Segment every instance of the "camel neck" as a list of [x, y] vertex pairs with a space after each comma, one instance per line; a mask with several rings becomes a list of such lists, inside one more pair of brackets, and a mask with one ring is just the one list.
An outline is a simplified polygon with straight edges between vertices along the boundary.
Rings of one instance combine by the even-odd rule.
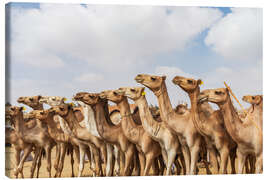
[[221, 112], [223, 116], [225, 125], [228, 132], [235, 142], [239, 142], [243, 141], [242, 137], [239, 136], [239, 132], [244, 128], [242, 123], [231, 101], [230, 97], [228, 97], [228, 100], [222, 104], [218, 104], [218, 105], [221, 110]]
[[23, 137], [24, 133], [24, 125], [23, 112], [20, 112], [19, 114], [15, 116], [14, 121], [15, 119], [15, 129], [20, 136]]
[[200, 119], [199, 114], [199, 109], [200, 107], [198, 106], [198, 102], [197, 102], [200, 91], [200, 87], [198, 86], [197, 88], [192, 91], [187, 92], [189, 96], [191, 104], [191, 110], [190, 108], [191, 114], [191, 118], [193, 122], [193, 123], [196, 128], [200, 133], [200, 134], [205, 135], [203, 127], [203, 123]]
[[153, 138], [156, 138], [160, 129], [161, 125], [161, 124], [154, 120], [151, 113], [146, 99], [145, 96], [141, 96], [139, 99], [135, 100], [135, 102], [137, 105], [138, 106], [141, 119], [143, 127]]
[[69, 127], [71, 130], [75, 130], [79, 128], [81, 128], [81, 127], [78, 122], [72, 109], [69, 109], [68, 114], [64, 117], [63, 117], [66, 121], [68, 123]]
[[158, 99], [158, 101], [160, 109], [160, 114], [162, 121], [168, 121], [170, 114], [171, 116], [174, 112], [174, 111], [171, 104], [170, 99], [168, 94], [166, 85], [165, 81], [163, 81], [159, 90], [155, 92], [154, 92]]
[[128, 102], [127, 97], [124, 97], [124, 98], [121, 102], [117, 103], [118, 106], [120, 110], [121, 118], [121, 125], [124, 133], [127, 138], [134, 143], [137, 143], [139, 140], [139, 129], [138, 129], [136, 124], [134, 123], [130, 109], [130, 106]]
[[[119, 134], [120, 129], [110, 125], [108, 122], [109, 120], [109, 114], [107, 110], [108, 108], [108, 104], [103, 102], [100, 102], [93, 106], [91, 106], [93, 109], [95, 113], [95, 119], [97, 127], [98, 132], [102, 138], [106, 140], [107, 141], [114, 143], [116, 142], [117, 134]], [[121, 128], [120, 125], [119, 127]]]

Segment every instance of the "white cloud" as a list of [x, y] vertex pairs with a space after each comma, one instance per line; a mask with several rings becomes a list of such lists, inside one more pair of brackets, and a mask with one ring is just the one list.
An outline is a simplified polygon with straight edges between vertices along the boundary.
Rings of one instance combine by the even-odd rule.
[[99, 74], [91, 73], [85, 73], [87, 74], [83, 74], [78, 77], [74, 78], [74, 81], [81, 83], [92, 83], [104, 80], [104, 79], [103, 75]]
[[169, 77], [169, 79], [173, 79], [176, 76], [181, 76], [191, 78], [195, 78], [197, 77], [193, 75], [185, 72], [182, 70], [176, 67], [170, 66], [172, 67], [168, 66], [158, 66], [157, 68], [156, 66], [155, 72], [156, 74], [161, 75], [165, 75]]
[[[186, 46], [194, 37], [220, 19], [222, 14], [219, 10], [211, 8], [183, 7], [132, 6], [120, 6], [90, 5], [86, 8], [79, 5], [73, 5], [41, 4], [39, 9], [17, 10], [15, 9], [11, 11], [11, 27], [12, 33], [11, 50], [12, 60], [20, 61], [38, 67], [59, 67], [63, 66], [63, 60], [59, 58], [63, 56], [74, 59], [85, 61], [95, 67], [100, 67], [109, 69], [115, 69], [125, 67], [132, 67], [139, 63], [146, 63], [145, 61], [153, 60], [153, 57], [161, 53], [170, 52], [174, 50], [183, 50]], [[166, 13], [169, 8], [170, 14]], [[121, 67], [117, 64], [121, 62]]]
[[205, 40], [206, 45], [210, 46], [217, 53], [221, 55], [227, 59], [233, 60], [240, 60], [244, 61], [249, 60], [257, 61], [257, 60], [262, 58], [262, 9], [236, 8], [232, 8], [232, 13], [228, 14], [221, 20], [210, 28], [209, 32]]

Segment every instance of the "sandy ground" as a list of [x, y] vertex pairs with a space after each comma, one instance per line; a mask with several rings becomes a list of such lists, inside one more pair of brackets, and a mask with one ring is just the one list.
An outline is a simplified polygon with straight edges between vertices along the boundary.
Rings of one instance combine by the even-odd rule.
[[[6, 148], [6, 153], [5, 151], [6, 157], [5, 161], [6, 167], [5, 166], [6, 176], [10, 177], [11, 178], [15, 178], [13, 174], [13, 168], [15, 167], [14, 150], [13, 148], [7, 147]], [[66, 156], [63, 170], [62, 175], [62, 177], [71, 177], [71, 169], [70, 156]], [[48, 177], [48, 173], [46, 169], [46, 160], [44, 159], [43, 158], [42, 163], [40, 170], [39, 177]], [[82, 176], [85, 177], [93, 176], [92, 175], [92, 171], [90, 170], [90, 166], [88, 160], [85, 164], [84, 169]], [[26, 163], [25, 162], [23, 171], [24, 173], [24, 177], [26, 178], [30, 177], [31, 161]], [[52, 152], [52, 176], [54, 176], [55, 172], [55, 168], [54, 170], [53, 165], [55, 157], [55, 147]], [[78, 165], [75, 159], [74, 168], [75, 176], [78, 174]], [[199, 168], [199, 174], [206, 174], [205, 168]], [[231, 170], [230, 165], [228, 167], [228, 173]], [[75, 158], [75, 154], [74, 157]]]

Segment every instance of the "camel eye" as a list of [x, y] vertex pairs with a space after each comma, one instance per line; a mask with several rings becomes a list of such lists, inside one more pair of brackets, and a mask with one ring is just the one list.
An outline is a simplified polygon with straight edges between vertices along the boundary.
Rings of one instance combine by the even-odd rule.
[[135, 92], [135, 89], [131, 89], [131, 92]]
[[33, 98], [28, 99], [31, 101], [33, 101]]
[[93, 95], [89, 95], [89, 96], [92, 100], [94, 97]]
[[220, 91], [215, 91], [216, 96], [217, 95], [221, 95], [223, 93]]
[[188, 83], [191, 84], [194, 82], [191, 80], [187, 80]]
[[256, 97], [252, 96], [252, 99], [255, 100], [255, 98]]
[[151, 76], [151, 80], [154, 81], [157, 79], [153, 77], [152, 78]]
[[66, 110], [62, 107], [60, 107], [60, 110], [62, 111]]
[[116, 96], [119, 95], [115, 92], [112, 93]]
[[13, 107], [10, 109], [13, 111], [16, 109]]

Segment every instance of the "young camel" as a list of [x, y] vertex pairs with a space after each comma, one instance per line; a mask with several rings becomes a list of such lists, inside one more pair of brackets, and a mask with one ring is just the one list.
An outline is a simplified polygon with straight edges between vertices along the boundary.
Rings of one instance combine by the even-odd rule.
[[133, 88], [122, 88], [118, 90], [123, 93], [125, 97], [126, 96], [134, 101], [139, 108], [140, 118], [141, 116], [142, 125], [145, 130], [155, 141], [159, 142], [162, 151], [162, 155], [165, 161], [167, 167], [166, 174], [167, 176], [168, 174], [169, 176], [172, 165], [175, 160], [177, 154], [180, 150], [180, 146], [176, 136], [169, 130], [164, 122], [159, 122], [155, 121], [149, 109], [147, 101], [145, 97], [145, 95], [144, 88], [140, 87], [137, 87]]
[[[236, 144], [231, 138], [224, 127], [224, 121], [221, 112], [218, 110], [209, 115], [207, 115], [201, 111], [202, 107], [198, 102], [198, 97], [200, 92], [200, 88], [201, 80], [196, 80], [191, 78], [187, 78], [179, 76], [175, 76], [172, 81], [176, 85], [177, 85], [183, 90], [188, 93], [191, 103], [191, 109], [190, 109], [192, 116], [193, 114], [192, 120], [196, 128], [204, 138], [210, 151], [218, 151], [220, 156], [220, 165], [219, 174], [227, 174], [227, 163], [230, 154], [232, 169], [233, 173], [235, 173], [235, 158]], [[218, 163], [213, 166], [218, 167]]]
[[[120, 109], [121, 117], [121, 123], [122, 129], [124, 133], [128, 140], [135, 144], [139, 152], [139, 156], [141, 164], [141, 175], [145, 176], [150, 174], [149, 173], [149, 172], [151, 165], [155, 165], [157, 164], [153, 162], [161, 155], [161, 149], [159, 144], [151, 138], [143, 128], [142, 125], [138, 125], [134, 122], [128, 101], [123, 92], [118, 91], [120, 90], [111, 91], [113, 90], [109, 90], [101, 92], [100, 96], [117, 104], [118, 108]], [[154, 174], [158, 176], [157, 167], [152, 166], [154, 170], [156, 170]]]
[[[98, 132], [96, 123], [93, 109], [88, 105], [81, 101], [81, 97], [83, 93], [78, 93], [72, 98], [75, 100], [79, 103], [83, 111], [84, 118], [83, 120], [86, 127], [89, 132], [98, 138], [103, 141], [103, 140], [99, 133]], [[112, 176], [113, 174], [113, 149], [114, 149], [113, 145], [105, 142], [103, 143], [106, 143], [107, 151], [107, 157], [106, 172], [106, 176]]]
[[[80, 125], [76, 118], [73, 108], [71, 104], [61, 104], [61, 105], [54, 107], [51, 108], [51, 110], [62, 117], [68, 125], [69, 129], [71, 130], [70, 134], [76, 138], [80, 140], [90, 147], [93, 152], [95, 160], [96, 165], [95, 174], [100, 175], [98, 176], [103, 176], [103, 172], [101, 164], [101, 151], [102, 153], [106, 163], [106, 147], [105, 143], [96, 137], [89, 133], [87, 129], [80, 126]], [[84, 151], [80, 156], [80, 161], [84, 162]]]
[[187, 174], [196, 174], [196, 162], [198, 161], [198, 157], [200, 149], [200, 146], [202, 142], [202, 137], [197, 130], [194, 125], [192, 121], [192, 113], [187, 113], [183, 115], [176, 113], [172, 107], [168, 94], [166, 85], [165, 81], [167, 76], [156, 76], [144, 74], [140, 74], [135, 77], [135, 79], [137, 82], [147, 87], [154, 93], [158, 100], [160, 111], [161, 118], [164, 124], [168, 127], [175, 133], [176, 133], [179, 141], [182, 146], [183, 153], [187, 170]]
[[[51, 177], [51, 150], [55, 143], [49, 136], [48, 131], [47, 133], [47, 128], [43, 126], [41, 122], [39, 121], [36, 122], [36, 126], [30, 129], [28, 129], [25, 125], [23, 117], [22, 107], [18, 107], [12, 106], [10, 109], [10, 113], [13, 117], [16, 125], [15, 127], [19, 127], [16, 130], [20, 138], [22, 138], [24, 142], [30, 143], [35, 145], [36, 149], [35, 156], [33, 162], [33, 163], [36, 163], [38, 155], [39, 156], [41, 156], [41, 151], [44, 147], [46, 153], [47, 165], [47, 170], [49, 174], [49, 177]], [[18, 167], [18, 172], [22, 171], [23, 166], [24, 158], [28, 156], [30, 152], [25, 152], [23, 157]], [[34, 170], [35, 169], [31, 169], [31, 177], [33, 177], [33, 174]], [[33, 168], [35, 168], [35, 164], [34, 164]]]
[[135, 145], [128, 140], [124, 134], [121, 125], [116, 125], [116, 126], [112, 124], [110, 118], [109, 120], [108, 105], [108, 101], [104, 99], [104, 98], [101, 94], [95, 93], [87, 93], [87, 95], [84, 95], [82, 99], [79, 99], [82, 101], [87, 104], [91, 106], [91, 107], [94, 111], [97, 128], [98, 131], [100, 135], [106, 142], [111, 143], [117, 146], [120, 150], [121, 160], [122, 160], [124, 165], [124, 169], [121, 169], [121, 175], [131, 175], [132, 171], [129, 168], [132, 162], [132, 158], [136, 155], [136, 149]]
[[5, 143], [9, 143], [12, 144], [15, 150], [15, 163], [16, 167], [14, 169], [14, 174], [17, 179], [20, 172], [21, 176], [21, 178], [24, 178], [23, 169], [20, 171], [17, 170], [18, 165], [19, 167], [20, 159], [20, 155], [22, 151], [25, 153], [30, 152], [34, 149], [33, 148], [34, 145], [29, 143], [25, 143], [18, 135], [15, 129], [6, 127], [5, 130]]
[[220, 109], [224, 119], [225, 126], [229, 134], [232, 138], [238, 145], [237, 149], [238, 167], [238, 173], [244, 173], [244, 165], [246, 160], [246, 156], [250, 154], [256, 156], [256, 173], [262, 173], [263, 163], [262, 135], [262, 130], [257, 127], [252, 123], [254, 123], [252, 119], [248, 119], [244, 122], [241, 121], [239, 117], [237, 112], [232, 104], [228, 89], [224, 88], [220, 88], [216, 89], [211, 89], [202, 91], [199, 96], [199, 101], [208, 101], [214, 103], [218, 105]]

